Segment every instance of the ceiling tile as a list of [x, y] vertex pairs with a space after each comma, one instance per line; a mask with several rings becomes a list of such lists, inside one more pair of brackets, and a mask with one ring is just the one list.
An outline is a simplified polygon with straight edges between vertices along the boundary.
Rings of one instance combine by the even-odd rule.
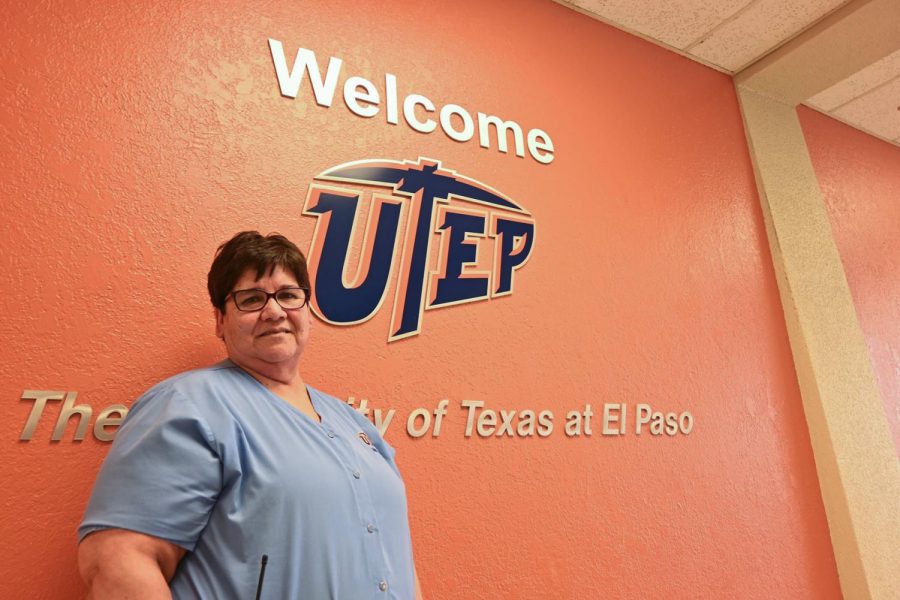
[[900, 137], [900, 111], [897, 106], [900, 102], [900, 75], [888, 83], [881, 86], [833, 111], [833, 115], [843, 120], [886, 139], [892, 140]]
[[781, 0], [756, 0], [746, 9], [714, 31], [704, 40], [688, 50], [690, 54], [734, 72], [742, 68], [844, 3], [848, 0], [800, 0], [788, 2]]
[[842, 105], [900, 75], [900, 49], [824, 91], [809, 99], [807, 103], [820, 109], [829, 112]]
[[730, 17], [746, 5], [752, 0], [615, 0], [570, 0], [570, 4], [598, 15], [605, 20], [652, 38], [679, 49], [683, 49], [706, 34], [724, 20]]

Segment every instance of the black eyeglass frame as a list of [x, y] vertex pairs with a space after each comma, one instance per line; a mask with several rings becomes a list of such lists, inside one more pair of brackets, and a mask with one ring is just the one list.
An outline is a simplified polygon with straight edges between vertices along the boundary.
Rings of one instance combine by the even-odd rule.
[[[310, 298], [310, 289], [302, 286], [292, 286], [279, 289], [274, 292], [269, 292], [265, 290], [257, 288], [252, 288], [236, 290], [227, 295], [225, 299], [231, 298], [237, 310], [244, 312], [261, 312], [268, 304], [270, 299], [274, 299], [277, 304], [284, 310], [289, 311], [299, 310], [308, 305]], [[266, 296], [265, 300], [259, 308], [253, 309], [249, 309], [241, 308], [237, 300], [236, 295], [243, 292], [257, 292]], [[285, 307], [278, 299], [277, 295], [286, 291], [291, 291], [294, 290], [302, 290], [304, 293], [304, 301], [300, 306], [292, 308]]]

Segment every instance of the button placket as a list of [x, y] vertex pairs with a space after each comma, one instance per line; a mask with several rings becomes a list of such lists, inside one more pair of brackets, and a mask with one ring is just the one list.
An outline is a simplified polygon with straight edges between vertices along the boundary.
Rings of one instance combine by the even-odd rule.
[[[358, 499], [359, 516], [365, 529], [364, 540], [359, 540], [366, 548], [365, 552], [370, 562], [370, 567], [377, 578], [380, 571], [383, 577], [388, 571], [384, 556], [384, 542], [379, 533], [378, 522], [370, 496], [369, 482], [362, 478], [362, 471], [369, 468], [372, 455], [366, 455], [362, 454], [366, 449], [380, 455], [378, 448], [373, 444], [366, 444], [351, 433], [342, 428], [338, 436], [332, 429], [325, 430], [329, 438], [337, 438], [335, 441], [340, 448], [341, 459], [355, 483], [352, 487], [353, 493]], [[378, 588], [382, 592], [386, 592], [390, 589], [387, 580], [383, 578], [376, 579]]]

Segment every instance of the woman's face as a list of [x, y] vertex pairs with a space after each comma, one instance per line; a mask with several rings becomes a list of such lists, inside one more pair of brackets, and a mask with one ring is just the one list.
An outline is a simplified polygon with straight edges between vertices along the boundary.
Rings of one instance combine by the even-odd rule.
[[[290, 362], [298, 363], [307, 342], [311, 324], [311, 318], [308, 304], [301, 309], [285, 310], [273, 298], [269, 298], [267, 303], [259, 312], [240, 312], [235, 305], [233, 299], [228, 297], [224, 311], [216, 310], [216, 334], [224, 340], [229, 358], [237, 364], [257, 371], [266, 370], [267, 365], [276, 366], [291, 366]], [[231, 291], [247, 289], [260, 289], [271, 293], [283, 288], [300, 286], [294, 275], [277, 266], [270, 274], [265, 274], [257, 280], [255, 270], [246, 270]]]

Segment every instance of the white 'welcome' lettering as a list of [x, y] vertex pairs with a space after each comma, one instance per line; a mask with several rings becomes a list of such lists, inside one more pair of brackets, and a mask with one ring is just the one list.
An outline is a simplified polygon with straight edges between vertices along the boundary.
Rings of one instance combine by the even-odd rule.
[[[438, 111], [434, 103], [423, 94], [411, 93], [405, 96], [402, 103], [403, 118], [412, 129], [421, 133], [431, 133], [440, 127], [448, 137], [462, 144], [474, 138], [477, 127], [479, 146], [490, 149], [494, 137], [498, 151], [508, 153], [508, 136], [512, 134], [515, 156], [524, 157], [526, 148], [533, 159], [542, 164], [549, 164], [554, 158], [554, 146], [549, 134], [539, 128], [531, 128], [524, 137], [522, 127], [515, 121], [477, 112], [477, 124], [468, 110], [456, 103], [447, 103]], [[332, 105], [343, 64], [340, 58], [330, 56], [324, 79], [314, 52], [304, 48], [299, 48], [292, 66], [288, 67], [282, 42], [269, 38], [268, 42], [281, 94], [285, 97], [296, 99], [305, 72], [310, 82], [316, 103], [326, 108]], [[376, 86], [369, 80], [359, 75], [346, 78], [343, 87], [343, 97], [348, 110], [367, 119], [379, 114], [382, 98]], [[399, 123], [399, 107], [396, 76], [387, 72], [384, 77], [384, 94], [386, 122], [395, 125]], [[437, 120], [427, 116], [437, 111]]]

